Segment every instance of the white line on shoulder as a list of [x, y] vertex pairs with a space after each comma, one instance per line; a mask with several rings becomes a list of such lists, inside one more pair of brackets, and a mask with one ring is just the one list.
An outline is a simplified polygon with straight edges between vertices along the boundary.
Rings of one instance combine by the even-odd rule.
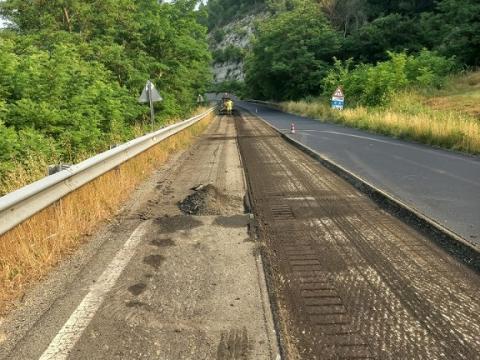
[[100, 307], [106, 295], [112, 288], [118, 279], [120, 275], [133, 256], [137, 247], [146, 231], [149, 222], [144, 222], [138, 226], [96, 282], [70, 317], [42, 355], [39, 360], [61, 360], [66, 359], [81, 336]]

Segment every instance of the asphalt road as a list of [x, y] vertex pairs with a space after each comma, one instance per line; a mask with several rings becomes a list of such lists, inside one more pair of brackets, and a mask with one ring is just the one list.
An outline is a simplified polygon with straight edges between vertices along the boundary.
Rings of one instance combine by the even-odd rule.
[[[250, 219], [244, 212], [245, 179], [236, 140], [236, 130], [232, 119], [221, 119], [217, 117], [191, 148], [174, 155], [148, 180], [133, 192], [130, 200], [110, 224], [100, 228], [76, 254], [65, 261], [43, 281], [28, 291], [16, 310], [4, 318], [0, 317], [0, 359], [18, 360], [115, 359], [196, 359], [229, 359], [264, 360], [277, 359], [276, 341], [260, 255], [246, 227]], [[185, 199], [202, 210], [190, 216], [181, 212], [177, 204]], [[198, 185], [211, 190], [202, 192]]]
[[292, 360], [303, 359], [411, 359], [480, 360], [480, 303], [477, 298], [480, 288], [480, 275], [460, 263], [429, 239], [394, 216], [384, 211], [367, 196], [278, 135], [273, 129], [257, 118], [245, 113], [236, 117], [239, 143], [249, 187], [250, 198], [256, 221], [258, 237], [267, 267], [271, 292], [286, 359]]
[[238, 104], [261, 117], [276, 128], [289, 133], [291, 122], [296, 124], [296, 134], [290, 136], [320, 153], [380, 189], [395, 197], [469, 241], [480, 244], [480, 158], [468, 156], [374, 134], [289, 114], [253, 103], [239, 102]]

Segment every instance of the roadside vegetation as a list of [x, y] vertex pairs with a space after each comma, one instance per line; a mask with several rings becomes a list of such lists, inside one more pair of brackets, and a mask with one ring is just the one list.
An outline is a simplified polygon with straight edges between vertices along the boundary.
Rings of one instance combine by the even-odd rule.
[[240, 62], [244, 59], [245, 53], [243, 49], [232, 45], [230, 45], [222, 49], [217, 49], [212, 53], [214, 63], [236, 62]]
[[[243, 97], [279, 102], [286, 110], [375, 132], [475, 154], [480, 154], [478, 73], [474, 71], [480, 64], [480, 3], [475, 0], [382, 1], [378, 0], [260, 0], [256, 1], [239, 1], [236, 6], [241, 7], [241, 3], [270, 13], [269, 17], [256, 24], [255, 36], [245, 57], [245, 84], [227, 83], [216, 86], [227, 91], [229, 86], [235, 91], [240, 89]], [[233, 17], [223, 18], [211, 13], [220, 5], [227, 7], [229, 0], [217, 0], [206, 7], [212, 21], [208, 23], [212, 31], [221, 32], [221, 25]], [[346, 94], [346, 108], [343, 112], [331, 111], [329, 103], [332, 93], [340, 85]]]
[[165, 163], [171, 154], [185, 148], [191, 144], [195, 136], [203, 132], [213, 118], [213, 113], [204, 119], [163, 141], [111, 171], [105, 174], [66, 196], [54, 204], [40, 212], [0, 237], [0, 316], [12, 307], [12, 300], [19, 297], [29, 285], [42, 277], [64, 257], [74, 252], [95, 230], [98, 224], [113, 217], [121, 206], [139, 184], [151, 175], [153, 171]]
[[165, 100], [156, 104], [157, 126], [185, 116], [194, 110], [198, 94], [203, 93], [211, 78], [209, 64], [211, 60], [206, 37], [207, 29], [198, 22], [198, 14], [195, 10], [196, 0], [181, 0], [171, 3], [160, 3], [155, 0], [116, 0], [28, 2], [21, 0], [7, 0], [0, 3], [0, 14], [9, 20], [10, 28], [0, 30], [0, 196], [44, 176], [48, 164], [61, 163], [76, 163], [108, 148], [149, 131], [148, 106], [139, 104], [137, 100], [148, 78], [153, 81]]
[[[324, 96], [312, 97], [298, 101], [281, 102], [281, 107], [286, 111], [390, 136], [416, 141], [426, 144], [474, 154], [480, 154], [480, 114], [478, 102], [480, 95], [480, 73], [476, 72], [453, 76], [449, 75], [456, 66], [454, 60], [441, 57], [424, 49], [416, 56], [390, 53], [391, 59], [374, 65], [360, 64], [352, 69], [350, 61], [344, 63], [338, 61], [323, 80]], [[328, 99], [338, 85], [342, 83], [348, 106], [342, 111], [331, 109]]]
[[[332, 122], [402, 139], [415, 141], [420, 143], [473, 154], [480, 154], [480, 122], [478, 114], [474, 117], [470, 114], [478, 105], [459, 110], [458, 103], [455, 99], [447, 105], [443, 99], [449, 99], [454, 96], [441, 97], [438, 93], [426, 94], [420, 90], [406, 90], [397, 93], [388, 104], [380, 107], [372, 107], [360, 105], [351, 107], [347, 105], [347, 109], [340, 111], [331, 109], [329, 102], [324, 99], [309, 98], [305, 100], [283, 102], [279, 104], [283, 110], [305, 116], [315, 118], [321, 121]], [[479, 94], [470, 99], [478, 98]], [[434, 105], [438, 103], [442, 106]]]
[[[165, 100], [156, 104], [156, 127], [197, 112], [197, 96], [204, 91], [211, 78], [209, 67], [211, 56], [208, 50], [206, 27], [200, 24], [193, 0], [180, 0], [170, 3], [147, 0], [38, 1], [6, 0], [0, 2], [0, 15], [9, 20], [9, 28], [0, 29], [0, 196], [46, 175], [48, 163], [76, 163], [121, 143], [150, 131], [149, 108], [137, 101], [147, 79], [152, 80]], [[210, 122], [210, 116], [164, 141], [66, 196], [0, 237], [0, 314], [4, 313], [29, 285], [43, 276], [64, 257], [77, 249], [101, 222], [113, 217], [133, 190], [176, 151], [187, 146]]]

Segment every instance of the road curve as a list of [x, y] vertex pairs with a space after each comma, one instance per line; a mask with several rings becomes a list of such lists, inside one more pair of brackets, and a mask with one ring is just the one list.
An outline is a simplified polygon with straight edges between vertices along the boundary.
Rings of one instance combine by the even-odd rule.
[[480, 244], [480, 158], [474, 157], [399, 140], [337, 125], [324, 123], [311, 119], [282, 112], [259, 104], [239, 102], [240, 106], [256, 114], [281, 131], [288, 132], [293, 121], [296, 126], [296, 134], [289, 136], [315, 150], [380, 189], [400, 200], [470, 242]]

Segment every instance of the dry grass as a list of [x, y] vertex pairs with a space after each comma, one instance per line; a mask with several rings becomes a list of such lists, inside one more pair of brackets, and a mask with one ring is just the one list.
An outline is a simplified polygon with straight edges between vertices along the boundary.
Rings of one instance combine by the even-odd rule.
[[101, 222], [111, 218], [118, 210], [136, 185], [150, 175], [153, 171], [164, 163], [172, 153], [186, 147], [191, 143], [193, 138], [202, 132], [213, 117], [213, 114], [198, 123], [167, 139], [122, 165], [117, 169], [109, 172], [70, 194], [0, 237], [0, 314], [5, 312], [11, 305], [13, 300], [23, 293], [26, 287], [43, 276], [65, 256], [72, 253]]
[[366, 108], [361, 106], [341, 111], [332, 110], [327, 103], [319, 101], [309, 102], [303, 101], [281, 103], [282, 108], [286, 111], [310, 117], [343, 124], [347, 126], [361, 129], [398, 138], [411, 140], [426, 144], [473, 154], [480, 154], [480, 121], [464, 113], [453, 110], [445, 110], [441, 111], [428, 107], [422, 103], [422, 96], [413, 92], [405, 92], [396, 96], [394, 100], [389, 106], [382, 108]]
[[480, 120], [480, 72], [473, 72], [454, 77], [447, 82], [445, 89], [435, 94], [426, 97], [424, 102], [432, 109], [443, 111], [452, 111], [462, 113], [473, 117]]
[[43, 154], [39, 154], [36, 156], [31, 156], [23, 161], [22, 163], [17, 163], [14, 168], [4, 174], [1, 179], [0, 184], [0, 196], [9, 193], [45, 176], [46, 170], [48, 167], [48, 160]]
[[[49, 164], [61, 162], [58, 158], [52, 158], [48, 159], [44, 154], [39, 153], [30, 155], [28, 158], [14, 164], [13, 168], [0, 173], [0, 196], [2, 196], [45, 177]], [[137, 124], [133, 126], [132, 133], [134, 138], [140, 137], [151, 131], [150, 124]], [[96, 154], [92, 152], [93, 153], [76, 154], [76, 162], [82, 161]], [[205, 112], [210, 108], [206, 107], [198, 107], [191, 116]], [[177, 118], [173, 118], [161, 124], [163, 126], [180, 121], [181, 119]], [[122, 142], [122, 140], [111, 139], [111, 143]], [[159, 124], [156, 130], [160, 128]]]

